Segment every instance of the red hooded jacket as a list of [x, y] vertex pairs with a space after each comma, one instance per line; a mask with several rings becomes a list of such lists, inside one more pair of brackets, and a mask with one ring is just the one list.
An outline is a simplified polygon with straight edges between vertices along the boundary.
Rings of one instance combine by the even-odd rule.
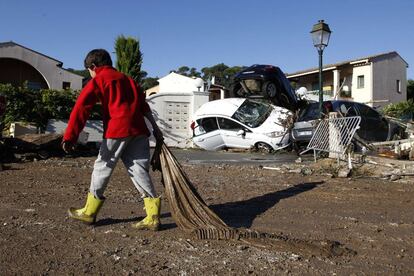
[[145, 135], [149, 136], [150, 134], [144, 119], [144, 113], [150, 112], [149, 106], [145, 100], [145, 95], [136, 84], [134, 80], [119, 72], [111, 66], [100, 66], [95, 69], [96, 75], [83, 89], [80, 94], [71, 113], [68, 125], [63, 138], [64, 141], [76, 142], [80, 133], [84, 127], [93, 106], [99, 101], [102, 105], [102, 113], [104, 129], [103, 138], [122, 138], [132, 136]]

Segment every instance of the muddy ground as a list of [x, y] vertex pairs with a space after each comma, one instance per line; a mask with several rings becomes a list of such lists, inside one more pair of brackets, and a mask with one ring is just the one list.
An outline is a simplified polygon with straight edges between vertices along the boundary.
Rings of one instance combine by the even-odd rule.
[[[6, 164], [6, 170], [0, 171], [0, 275], [42, 274], [47, 275], [78, 275], [82, 274], [125, 275], [150, 273], [164, 275], [273, 275], [278, 274], [307, 275], [414, 275], [414, 185], [411, 180], [393, 182], [370, 177], [369, 170], [353, 178], [332, 178], [329, 173], [317, 172], [308, 175], [280, 170], [263, 169], [260, 165], [194, 165], [182, 160], [183, 168], [206, 202], [230, 227], [247, 228], [284, 237], [279, 247], [266, 246], [273, 241], [262, 241], [262, 245], [240, 241], [197, 240], [177, 228], [169, 212], [168, 202], [163, 201], [162, 216], [162, 229], [158, 232], [139, 232], [130, 227], [131, 223], [143, 217], [142, 202], [122, 166], [117, 167], [106, 194], [107, 198], [95, 226], [89, 226], [69, 220], [66, 214], [68, 206], [82, 206], [88, 189], [94, 158], [80, 157], [76, 158], [54, 158], [42, 161]], [[321, 247], [334, 243], [347, 250], [334, 254], [325, 254]], [[152, 173], [159, 192], [163, 191], [160, 181], [160, 172]], [[380, 166], [369, 169], [381, 170]]]

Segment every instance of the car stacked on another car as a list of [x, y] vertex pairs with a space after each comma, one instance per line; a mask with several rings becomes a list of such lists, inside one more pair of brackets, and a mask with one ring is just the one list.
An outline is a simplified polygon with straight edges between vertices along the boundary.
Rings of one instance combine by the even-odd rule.
[[244, 148], [246, 149], [254, 147], [259, 150], [269, 152], [283, 148], [289, 145], [289, 133], [288, 122], [292, 112], [285, 108], [276, 106], [259, 99], [233, 98], [218, 100], [208, 102], [203, 105], [195, 112], [191, 126], [193, 130], [193, 140], [196, 145], [207, 150], [218, 150], [228, 148]]
[[[377, 111], [369, 106], [361, 103], [341, 100], [323, 101], [323, 112], [326, 116], [330, 112], [337, 112], [345, 117], [360, 116], [361, 118], [360, 128], [356, 132], [357, 136], [368, 142], [386, 141], [401, 138], [404, 133], [403, 129], [396, 124], [388, 120]], [[319, 103], [310, 103], [300, 111], [297, 119], [291, 132], [291, 139], [295, 150], [299, 151], [309, 143], [315, 131], [320, 120]]]
[[294, 90], [291, 86], [289, 81], [279, 67], [271, 65], [261, 65], [255, 64], [241, 71], [234, 76], [234, 82], [231, 91], [231, 97], [254, 98], [263, 98], [268, 99], [275, 105], [294, 111], [299, 108], [300, 104]]

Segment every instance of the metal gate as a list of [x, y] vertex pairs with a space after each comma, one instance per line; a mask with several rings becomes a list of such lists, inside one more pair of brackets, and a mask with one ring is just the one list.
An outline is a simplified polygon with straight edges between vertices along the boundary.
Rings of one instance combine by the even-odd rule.
[[359, 127], [361, 120], [361, 116], [356, 116], [352, 117], [334, 118], [323, 120], [320, 122], [306, 149], [303, 153], [310, 150], [330, 152], [331, 153], [344, 154], [351, 142], [354, 135], [356, 131]]

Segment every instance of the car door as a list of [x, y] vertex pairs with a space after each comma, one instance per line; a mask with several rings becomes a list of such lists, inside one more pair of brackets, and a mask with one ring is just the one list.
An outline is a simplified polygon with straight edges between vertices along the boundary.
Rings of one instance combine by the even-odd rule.
[[196, 145], [204, 149], [209, 150], [217, 150], [223, 148], [225, 145], [218, 126], [216, 117], [207, 117], [196, 120], [198, 126], [194, 130], [194, 134], [193, 141]]
[[388, 127], [389, 129], [388, 123], [385, 118], [384, 118], [376, 111], [370, 107], [362, 104], [357, 104], [360, 113], [361, 119], [361, 126], [363, 120], [365, 125], [363, 125], [365, 134], [365, 139], [368, 141], [386, 141], [388, 134]]
[[218, 123], [224, 143], [226, 147], [237, 148], [250, 148], [252, 145], [252, 132], [246, 127], [235, 121], [231, 119], [222, 117], [217, 117]]

